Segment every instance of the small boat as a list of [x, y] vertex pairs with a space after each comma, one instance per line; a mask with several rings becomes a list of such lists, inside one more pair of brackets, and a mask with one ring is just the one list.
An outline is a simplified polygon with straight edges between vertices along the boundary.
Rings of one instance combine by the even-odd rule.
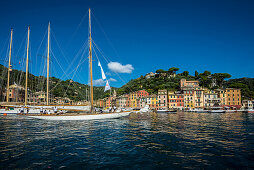
[[160, 109], [155, 112], [159, 113], [169, 113], [169, 110], [165, 109]]
[[152, 111], [149, 109], [149, 105], [144, 106], [146, 107], [140, 109], [138, 112], [143, 113], [147, 113]]
[[227, 111], [223, 110], [208, 110], [208, 113], [225, 113]]
[[171, 110], [165, 109], [164, 109], [157, 110], [157, 113], [176, 113], [178, 111], [176, 110]]
[[254, 109], [248, 109], [246, 110], [242, 111], [245, 113], [254, 113]]

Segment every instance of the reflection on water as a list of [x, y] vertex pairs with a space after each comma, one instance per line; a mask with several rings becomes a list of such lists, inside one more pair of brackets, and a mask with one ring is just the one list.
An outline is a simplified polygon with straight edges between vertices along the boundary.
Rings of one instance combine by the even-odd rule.
[[87, 168], [91, 169], [98, 168], [137, 168], [141, 169], [152, 168], [191, 168], [189, 169], [204, 168], [222, 169], [229, 168], [254, 168], [254, 114], [234, 113], [215, 114], [203, 113], [191, 113], [161, 114], [151, 113], [146, 115], [136, 114], [131, 114], [129, 118], [98, 121], [50, 121], [29, 119], [21, 116], [0, 116], [0, 169], [25, 168], [37, 168], [41, 169], [46, 168], [69, 168], [76, 169]]

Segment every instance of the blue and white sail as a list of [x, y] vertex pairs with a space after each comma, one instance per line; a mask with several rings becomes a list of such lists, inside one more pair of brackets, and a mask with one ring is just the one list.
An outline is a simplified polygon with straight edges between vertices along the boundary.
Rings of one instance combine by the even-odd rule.
[[104, 92], [111, 89], [110, 85], [109, 84], [108, 80], [106, 81], [106, 85], [104, 91]]

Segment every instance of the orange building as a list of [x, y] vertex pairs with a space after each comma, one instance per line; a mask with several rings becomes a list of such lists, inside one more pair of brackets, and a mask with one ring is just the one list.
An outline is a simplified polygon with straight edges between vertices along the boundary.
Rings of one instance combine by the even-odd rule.
[[226, 88], [225, 92], [226, 96], [226, 106], [233, 108], [240, 109], [241, 107], [241, 91], [240, 89], [232, 88]]

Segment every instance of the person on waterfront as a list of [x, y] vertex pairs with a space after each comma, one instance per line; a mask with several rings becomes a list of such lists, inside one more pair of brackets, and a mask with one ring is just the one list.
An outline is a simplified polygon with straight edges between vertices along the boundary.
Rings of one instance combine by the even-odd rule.
[[43, 112], [43, 107], [41, 107], [40, 109], [40, 113], [42, 116]]
[[20, 112], [22, 115], [24, 112], [24, 107], [22, 105]]
[[29, 108], [27, 108], [27, 115], [29, 112]]
[[54, 113], [57, 113], [57, 107], [55, 105], [54, 109]]

